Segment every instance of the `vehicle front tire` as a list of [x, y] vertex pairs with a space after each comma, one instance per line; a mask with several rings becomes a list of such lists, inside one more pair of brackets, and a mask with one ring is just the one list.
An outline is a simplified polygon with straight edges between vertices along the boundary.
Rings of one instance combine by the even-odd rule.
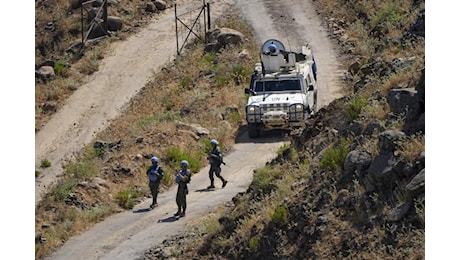
[[260, 129], [258, 129], [257, 125], [252, 123], [248, 124], [248, 134], [249, 138], [256, 138], [260, 136]]

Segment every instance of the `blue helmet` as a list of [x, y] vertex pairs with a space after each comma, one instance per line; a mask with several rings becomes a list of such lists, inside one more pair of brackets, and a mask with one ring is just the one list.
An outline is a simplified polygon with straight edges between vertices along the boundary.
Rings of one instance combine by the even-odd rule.
[[182, 166], [188, 166], [189, 165], [188, 161], [184, 160], [182, 160], [181, 163]]
[[155, 156], [151, 158], [151, 161], [154, 162], [158, 163], [159, 161], [159, 159]]
[[214, 139], [213, 138], [210, 142], [211, 144], [216, 145], [218, 144], [218, 141]]

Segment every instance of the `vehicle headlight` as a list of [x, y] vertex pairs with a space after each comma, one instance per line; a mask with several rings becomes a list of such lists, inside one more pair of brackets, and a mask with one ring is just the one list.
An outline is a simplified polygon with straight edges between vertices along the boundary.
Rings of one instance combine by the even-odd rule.
[[295, 105], [291, 105], [290, 108], [290, 112], [303, 112], [304, 110], [304, 106], [301, 104], [293, 104]]
[[260, 110], [258, 106], [248, 106], [247, 111], [248, 114], [256, 114], [260, 113]]

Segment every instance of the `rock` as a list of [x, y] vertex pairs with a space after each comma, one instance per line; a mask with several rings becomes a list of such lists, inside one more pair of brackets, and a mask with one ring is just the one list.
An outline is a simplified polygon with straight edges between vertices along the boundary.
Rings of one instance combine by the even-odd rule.
[[408, 201], [412, 200], [412, 198], [416, 197], [422, 193], [424, 193], [425, 187], [425, 169], [423, 169], [420, 173], [415, 176], [405, 187], [406, 190], [408, 194], [406, 200]]
[[149, 2], [148, 2], [145, 7], [145, 10], [148, 12], [154, 13], [155, 12], [158, 10], [154, 4], [155, 3]]
[[387, 130], [385, 131], [379, 135], [378, 140], [378, 144], [379, 150], [383, 153], [394, 152], [396, 148], [396, 142], [401, 140], [405, 137], [406, 137], [405, 133], [397, 130]]
[[394, 209], [389, 212], [386, 217], [387, 220], [393, 222], [397, 222], [403, 219], [407, 214], [408, 213], [411, 206], [411, 203], [402, 203]]
[[344, 174], [347, 175], [352, 175], [356, 172], [359, 176], [360, 175], [366, 171], [369, 167], [371, 163], [372, 158], [370, 152], [362, 150], [361, 151], [355, 150], [349, 153], [346, 157], [344, 164]]
[[38, 78], [42, 80], [49, 80], [55, 77], [55, 72], [53, 67], [49, 66], [43, 66], [36, 70], [35, 73], [36, 78]]
[[391, 112], [398, 114], [406, 115], [408, 111], [409, 107], [413, 107], [417, 105], [417, 100], [414, 98], [417, 92], [414, 88], [405, 88], [403, 89], [393, 89], [389, 91], [388, 98], [388, 104], [389, 102]]
[[158, 10], [165, 10], [167, 6], [165, 1], [160, 0], [157, 0], [153, 1], [153, 3]]
[[92, 182], [98, 185], [99, 186], [105, 187], [105, 188], [109, 189], [110, 187], [107, 181], [99, 177], [94, 177], [96, 178], [92, 179]]
[[238, 44], [242, 43], [244, 39], [244, 35], [238, 31], [228, 28], [221, 28], [220, 31], [219, 35], [217, 37], [217, 41], [223, 45], [225, 46], [229, 44]]
[[120, 31], [122, 28], [123, 23], [121, 18], [114, 16], [108, 16], [107, 19], [108, 30], [111, 31]]

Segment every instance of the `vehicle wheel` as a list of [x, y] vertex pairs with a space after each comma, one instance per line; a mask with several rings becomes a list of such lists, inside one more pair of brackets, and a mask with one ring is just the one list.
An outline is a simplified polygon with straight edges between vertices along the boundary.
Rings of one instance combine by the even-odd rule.
[[248, 134], [250, 138], [255, 138], [259, 137], [260, 133], [260, 131], [257, 127], [256, 124], [248, 124]]

